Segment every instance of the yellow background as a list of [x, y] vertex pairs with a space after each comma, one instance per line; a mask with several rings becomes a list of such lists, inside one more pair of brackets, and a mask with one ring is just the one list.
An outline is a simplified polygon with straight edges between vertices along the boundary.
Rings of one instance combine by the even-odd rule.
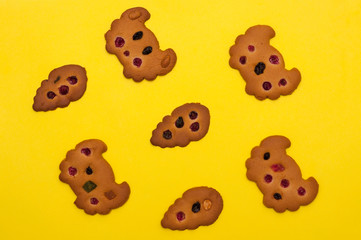
[[[355, 239], [360, 237], [361, 193], [361, 159], [360, 144], [361, 90], [360, 75], [361, 1], [277, 1], [245, 0], [223, 1], [168, 0], [150, 1], [103, 0], [99, 1], [0, 0], [0, 239], [278, 239]], [[245, 162], [254, 146], [258, 145], [263, 138], [275, 134], [286, 135], [293, 143], [288, 152], [300, 165], [304, 177], [315, 176], [321, 188], [315, 201], [295, 212], [278, 213], [262, 205], [262, 195], [254, 183], [247, 180]], [[103, 155], [112, 166], [118, 182], [127, 181], [132, 189], [128, 203], [105, 216], [86, 214], [74, 205], [75, 195], [68, 186], [58, 180], [59, 166], [66, 153], [81, 141], [90, 138], [99, 138], [107, 144], [109, 150]], [[302, 72], [302, 81], [294, 93], [274, 101], [260, 101], [245, 93], [245, 82], [238, 72], [228, 65], [229, 56], [228, 51], [237, 36], [255, 24], [268, 24], [276, 30], [276, 36], [271, 42], [283, 55], [287, 68], [297, 67]], [[136, 83], [125, 78], [122, 73], [123, 68], [115, 56], [106, 53], [104, 34], [110, 27], [111, 22], [127, 9], [141, 5], [149, 10], [152, 16], [146, 24], [157, 36], [162, 49], [173, 48], [179, 60], [172, 72], [151, 82]], [[187, 189], [204, 185], [214, 187], [223, 195], [224, 208], [219, 218], [213, 225], [192, 231], [173, 231], [161, 228], [160, 221], [169, 205]], [[184, 148], [160, 149], [149, 144], [151, 133], [159, 121], [176, 107], [188, 102], [201, 102], [211, 110], [211, 124], [208, 134], [200, 141], [192, 143]], [[32, 105], [36, 90], [52, 69], [72, 63], [86, 67], [89, 82], [84, 96], [66, 108], [48, 112], [33, 112]]]

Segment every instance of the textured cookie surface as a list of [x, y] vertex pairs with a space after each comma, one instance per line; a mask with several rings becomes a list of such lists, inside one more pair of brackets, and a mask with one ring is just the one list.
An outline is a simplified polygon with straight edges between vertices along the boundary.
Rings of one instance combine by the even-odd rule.
[[182, 198], [178, 198], [169, 208], [161, 222], [162, 227], [167, 228], [174, 230], [196, 229], [200, 226], [205, 226], [213, 224], [217, 219], [222, 211], [223, 207], [223, 201], [221, 196], [215, 189], [207, 187], [195, 187], [184, 192]]
[[290, 147], [291, 143], [286, 137], [280, 136], [270, 136], [263, 140], [260, 145], [254, 148], [251, 153], [251, 157], [246, 161], [247, 173], [247, 178], [250, 180], [255, 182], [263, 194], [263, 202], [266, 207], [273, 208], [278, 212], [284, 212], [285, 210], [296, 211], [302, 205], [306, 205], [312, 202], [315, 198], [318, 192], [318, 183], [312, 176], [305, 181], [302, 177], [301, 170], [295, 161], [286, 153], [286, 149]]
[[197, 141], [204, 137], [207, 134], [210, 122], [210, 116], [208, 108], [198, 103], [187, 103], [177, 108], [172, 112], [170, 116], [165, 116], [162, 121], [158, 124], [156, 129], [152, 132], [151, 143], [156, 146], [165, 147], [171, 147], [178, 146], [183, 147], [188, 145], [192, 141]]
[[273, 100], [278, 98], [282, 95], [286, 95], [290, 94], [296, 89], [299, 84], [301, 79], [301, 75], [298, 69], [294, 68], [290, 70], [285, 69], [285, 64], [282, 55], [275, 48], [270, 45], [270, 39], [275, 36], [275, 32], [270, 26], [262, 25], [257, 25], [248, 29], [245, 34], [237, 37], [234, 45], [230, 49], [230, 59], [229, 63], [232, 68], [239, 70], [241, 75], [246, 82], [246, 90], [247, 94], [252, 95], [261, 100], [268, 98]]
[[144, 79], [153, 80], [159, 75], [165, 75], [173, 69], [177, 59], [175, 52], [171, 49], [167, 49], [163, 51], [159, 48], [159, 43], [155, 35], [145, 26], [145, 22], [150, 18], [150, 14], [145, 8], [137, 7], [125, 11], [121, 16], [121, 18], [114, 20], [109, 31], [105, 34], [106, 42], [106, 50], [110, 53], [116, 55], [124, 68], [123, 73], [126, 78], [132, 78], [133, 80], [138, 82]]
[[33, 110], [38, 111], [44, 111], [53, 110], [59, 107], [63, 108], [67, 106], [71, 103], [69, 102], [75, 101], [81, 98], [86, 90], [87, 82], [86, 70], [82, 67], [78, 65], [66, 65], [55, 69], [51, 71], [47, 80], [42, 81], [41, 86], [37, 90], [36, 95], [34, 98]]
[[115, 181], [115, 177], [112, 169], [108, 162], [101, 155], [107, 150], [107, 146], [100, 140], [92, 139], [90, 140], [86, 140], [78, 144], [74, 149], [69, 151], [66, 156], [66, 159], [61, 162], [60, 167], [61, 172], [59, 177], [62, 182], [69, 184], [71, 188], [77, 197], [75, 203], [78, 208], [83, 209], [87, 213], [92, 215], [96, 213], [103, 214], [107, 214], [113, 209], [120, 207], [126, 202], [129, 197], [130, 193], [129, 185], [125, 182], [118, 184]]

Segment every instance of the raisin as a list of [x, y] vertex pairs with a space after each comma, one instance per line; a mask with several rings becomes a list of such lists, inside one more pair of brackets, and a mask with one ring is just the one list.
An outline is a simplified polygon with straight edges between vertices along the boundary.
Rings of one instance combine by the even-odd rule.
[[169, 130], [167, 130], [163, 132], [163, 138], [167, 139], [168, 140], [172, 138], [172, 132]]
[[143, 36], [143, 32], [141, 31], [136, 32], [133, 36], [133, 40], [140, 40]]
[[91, 175], [93, 172], [92, 168], [90, 168], [90, 165], [86, 170], [86, 174], [89, 175]]
[[283, 79], [280, 80], [278, 84], [279, 86], [283, 86], [287, 85], [287, 80], [283, 78]]
[[282, 198], [281, 194], [277, 193], [276, 193], [272, 196], [277, 200], [281, 200]]
[[192, 212], [197, 213], [200, 211], [201, 207], [200, 203], [198, 202], [197, 202], [193, 204], [192, 207]]
[[184, 122], [182, 117], [180, 117], [176, 120], [175, 124], [177, 128], [182, 128], [184, 126]]
[[255, 67], [254, 72], [258, 75], [263, 74], [264, 70], [265, 70], [266, 66], [263, 62], [259, 62]]
[[267, 91], [271, 89], [272, 88], [272, 84], [269, 82], [264, 82], [262, 85], [263, 89]]
[[242, 65], [246, 64], [246, 60], [247, 60], [246, 56], [241, 56], [239, 60]]
[[197, 122], [195, 122], [191, 124], [190, 129], [194, 132], [199, 130], [199, 123]]
[[268, 152], [264, 153], [264, 157], [263, 155], [264, 160], [268, 160], [270, 158], [270, 154], [271, 153]]
[[48, 93], [47, 91], [47, 96], [50, 100], [51, 99], [55, 98], [56, 94], [54, 92], [50, 91]]
[[196, 119], [198, 115], [198, 113], [194, 111], [191, 111], [189, 114], [189, 118], [192, 120]]
[[142, 52], [143, 55], [147, 55], [151, 53], [152, 51], [152, 47], [150, 46], [148, 46], [144, 48]]

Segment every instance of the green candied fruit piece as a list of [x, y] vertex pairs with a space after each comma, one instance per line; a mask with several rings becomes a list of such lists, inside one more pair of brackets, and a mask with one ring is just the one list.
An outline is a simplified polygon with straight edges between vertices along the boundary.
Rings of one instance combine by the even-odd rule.
[[94, 182], [90, 181], [88, 181], [83, 185], [83, 189], [88, 193], [95, 189], [97, 186]]

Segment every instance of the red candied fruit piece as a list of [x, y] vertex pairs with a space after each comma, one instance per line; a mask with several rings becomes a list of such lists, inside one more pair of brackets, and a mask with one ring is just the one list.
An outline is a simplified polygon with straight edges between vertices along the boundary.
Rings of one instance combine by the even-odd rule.
[[198, 117], [198, 113], [194, 111], [191, 111], [189, 114], [189, 118], [192, 120], [196, 119]]
[[246, 60], [247, 60], [246, 56], [241, 56], [239, 60], [242, 65], [246, 64]]
[[125, 43], [125, 40], [121, 37], [117, 37], [115, 40], [115, 46], [118, 47], [123, 47]]
[[281, 184], [282, 187], [287, 188], [289, 185], [289, 180], [285, 179], [282, 179]]
[[77, 173], [77, 169], [73, 167], [69, 167], [68, 170], [69, 175], [71, 176], [75, 176]]
[[140, 67], [142, 63], [142, 60], [139, 58], [134, 58], [133, 63], [136, 67]]
[[194, 132], [199, 130], [199, 123], [197, 122], [195, 122], [191, 124], [190, 129]]
[[91, 150], [88, 148], [82, 148], [81, 151], [81, 153], [87, 156], [89, 156], [91, 154]]
[[271, 55], [269, 59], [270, 63], [275, 64], [279, 64], [279, 60], [278, 56], [274, 55]]
[[73, 85], [77, 83], [78, 81], [77, 77], [75, 76], [71, 76], [67, 78], [67, 80], [69, 83], [69, 84]]
[[249, 44], [248, 49], [250, 52], [254, 52], [255, 48], [253, 45], [250, 45]]
[[283, 78], [279, 81], [278, 85], [280, 86], [284, 86], [287, 85], [287, 80]]
[[298, 193], [300, 196], [304, 196], [306, 194], [306, 190], [302, 187], [299, 187], [298, 189]]
[[264, 90], [268, 91], [269, 90], [272, 88], [272, 84], [269, 82], [264, 82], [262, 86]]
[[284, 166], [281, 164], [275, 164], [271, 166], [271, 169], [275, 172], [281, 172], [285, 170]]
[[99, 202], [100, 201], [96, 198], [90, 198], [90, 203], [93, 205], [97, 205]]
[[47, 91], [47, 96], [50, 100], [51, 99], [55, 98], [56, 94], [54, 92], [50, 91], [48, 93]]
[[265, 182], [268, 183], [272, 182], [273, 178], [271, 175], [267, 174], [264, 178]]
[[65, 95], [69, 93], [69, 87], [65, 85], [61, 85], [63, 86], [60, 86], [58, 90], [60, 91], [58, 92], [62, 95]]
[[124, 51], [124, 53], [122, 53], [126, 56], [129, 56], [130, 54], [130, 52], [128, 51]]
[[185, 214], [181, 211], [177, 213], [176, 216], [177, 220], [179, 221], [183, 221], [185, 218]]

